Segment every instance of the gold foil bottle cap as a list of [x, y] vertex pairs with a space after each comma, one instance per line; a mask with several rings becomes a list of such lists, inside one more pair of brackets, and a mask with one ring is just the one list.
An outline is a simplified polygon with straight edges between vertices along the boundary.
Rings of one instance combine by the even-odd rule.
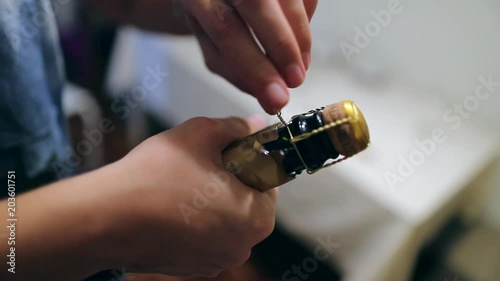
[[280, 123], [270, 126], [254, 134], [234, 143], [224, 150], [222, 154], [222, 159], [226, 169], [236, 175], [244, 184], [261, 191], [265, 191], [295, 179], [297, 175], [304, 171], [311, 174], [340, 162], [362, 151], [368, 147], [370, 140], [368, 128], [364, 116], [356, 105], [351, 101], [343, 101], [293, 117], [290, 122], [286, 122], [279, 113]]
[[328, 134], [333, 145], [337, 152], [346, 157], [349, 157], [362, 151], [368, 147], [370, 141], [369, 130], [365, 118], [357, 106], [351, 101], [344, 101], [329, 105], [323, 110], [323, 117], [325, 125], [334, 124], [340, 124], [327, 129]]

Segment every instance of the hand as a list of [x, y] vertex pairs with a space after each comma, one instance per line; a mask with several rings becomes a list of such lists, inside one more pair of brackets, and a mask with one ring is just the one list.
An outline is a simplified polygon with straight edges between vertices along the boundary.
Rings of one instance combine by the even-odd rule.
[[113, 191], [108, 203], [113, 219], [107, 229], [111, 229], [104, 239], [109, 249], [111, 265], [119, 268], [126, 267], [127, 271], [138, 272], [159, 273], [178, 276], [199, 276], [212, 277], [230, 267], [243, 264], [249, 257], [251, 248], [269, 235], [274, 227], [275, 215], [276, 191], [262, 193], [245, 186], [234, 176], [226, 172], [222, 164], [221, 151], [229, 144], [248, 135], [264, 125], [260, 119], [251, 118], [246, 121], [237, 118], [221, 119], [195, 118], [169, 131], [160, 134], [145, 141], [112, 167], [120, 188]]
[[[319, 0], [182, 0], [178, 0], [186, 12], [188, 21], [200, 44], [204, 55], [206, 64], [211, 71], [222, 76], [243, 91], [248, 93], [257, 98], [264, 109], [271, 114], [277, 113], [289, 100], [289, 93], [287, 87], [297, 87], [302, 83], [311, 60], [311, 33], [309, 24]], [[263, 52], [260, 48], [251, 31], [253, 32], [265, 51]]]

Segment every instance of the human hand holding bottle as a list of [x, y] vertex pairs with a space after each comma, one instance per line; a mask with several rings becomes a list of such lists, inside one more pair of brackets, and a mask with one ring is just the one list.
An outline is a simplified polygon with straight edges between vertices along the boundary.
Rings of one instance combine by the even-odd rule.
[[[47, 186], [18, 197], [18, 222], [16, 255], [20, 258], [20, 265], [16, 274], [7, 276], [13, 280], [80, 280], [97, 272], [111, 268], [125, 268], [130, 272], [144, 272], [180, 276], [215, 276], [224, 269], [244, 263], [250, 255], [251, 248], [271, 233], [275, 220], [276, 189], [264, 193], [245, 186], [234, 176], [226, 172], [221, 159], [221, 151], [232, 142], [242, 138], [263, 126], [261, 119], [251, 118], [246, 121], [237, 118], [221, 119], [195, 118], [173, 129], [148, 139], [119, 161], [92, 172]], [[203, 192], [210, 185], [212, 193], [204, 195], [209, 199], [202, 206], [193, 202], [197, 192]], [[187, 217], [179, 208], [184, 205], [197, 210]], [[1, 208], [8, 206], [5, 200], [0, 202]]]
[[[133, 176], [131, 180], [133, 188], [122, 194], [123, 200], [139, 200], [144, 207], [140, 212], [124, 209], [132, 224], [116, 225], [117, 233], [131, 232], [129, 237], [135, 241], [129, 245], [133, 247], [122, 254], [130, 259], [122, 263], [133, 267], [128, 270], [163, 273], [180, 276], [213, 276], [230, 267], [243, 264], [250, 256], [251, 248], [270, 234], [274, 227], [275, 215], [276, 190], [262, 193], [242, 184], [236, 177], [226, 171], [221, 159], [221, 151], [234, 141], [242, 138], [262, 127], [263, 123], [260, 118], [251, 118], [249, 122], [238, 118], [220, 119], [195, 118], [169, 131], [149, 139], [135, 149], [118, 164], [120, 174]], [[126, 256], [127, 252], [137, 254]], [[153, 227], [145, 232], [148, 226]]]

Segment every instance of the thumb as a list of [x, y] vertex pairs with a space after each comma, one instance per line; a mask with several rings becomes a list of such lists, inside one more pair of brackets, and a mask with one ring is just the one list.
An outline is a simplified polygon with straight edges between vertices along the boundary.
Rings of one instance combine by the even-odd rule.
[[216, 140], [214, 140], [215, 150], [216, 148], [218, 152], [223, 150], [232, 143], [238, 140], [240, 140], [256, 132], [264, 127], [266, 123], [264, 119], [261, 115], [252, 115], [242, 119], [243, 118], [232, 117], [218, 120], [221, 122], [220, 130], [221, 129], [220, 133], [218, 135]]
[[251, 115], [243, 119], [247, 122], [247, 123], [250, 129], [250, 133], [252, 134], [257, 132], [265, 127], [266, 123], [265, 119], [259, 114], [253, 114], [255, 115]]

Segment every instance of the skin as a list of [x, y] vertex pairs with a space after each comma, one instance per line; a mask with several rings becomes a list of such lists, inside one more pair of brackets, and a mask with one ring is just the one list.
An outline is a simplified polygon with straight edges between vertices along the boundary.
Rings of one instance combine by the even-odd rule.
[[[158, 273], [175, 276], [197, 276], [214, 277], [225, 269], [243, 264], [250, 257], [251, 248], [270, 234], [274, 228], [275, 216], [276, 190], [262, 193], [247, 187], [234, 176], [226, 172], [222, 164], [221, 151], [232, 142], [249, 134], [263, 126], [262, 119], [253, 117], [247, 120], [237, 118], [221, 119], [195, 118], [175, 128], [148, 139], [119, 161], [92, 172], [56, 183], [16, 197], [17, 212], [16, 241], [16, 274], [7, 273], [5, 255], [1, 256], [2, 269], [0, 273], [0, 280], [80, 280], [94, 273], [111, 268], [125, 268], [132, 272]], [[194, 190], [202, 190], [210, 183], [216, 183], [217, 195], [209, 197], [208, 204], [189, 217], [189, 224], [178, 208], [182, 204], [193, 207]], [[9, 249], [6, 243], [1, 243], [0, 248], [1, 253], [8, 253]], [[7, 210], [7, 203], [4, 199], [0, 204], [0, 210]], [[217, 174], [222, 180], [217, 182], [210, 174]], [[7, 220], [6, 212], [2, 212], [2, 219]]]
[[[166, 274], [177, 276], [196, 276], [213, 277], [225, 269], [244, 263], [248, 259], [252, 247], [271, 233], [275, 219], [276, 189], [262, 194], [244, 185], [234, 176], [226, 173], [221, 163], [221, 151], [232, 142], [248, 135], [263, 126], [263, 121], [254, 117], [246, 120], [236, 118], [224, 119], [197, 118], [147, 140], [121, 160], [97, 170], [41, 188], [16, 197], [17, 212], [16, 243], [16, 274], [8, 273], [5, 268], [0, 268], [0, 280], [80, 280], [104, 269], [125, 267], [128, 271]], [[298, 87], [303, 81], [310, 62], [311, 40], [309, 24], [318, 0], [237, 0], [223, 12], [219, 8], [220, 0], [130, 0], [83, 0], [119, 22], [133, 24], [146, 29], [177, 34], [194, 33], [198, 39], [209, 69], [225, 78], [243, 91], [256, 97], [266, 112], [274, 114], [289, 101], [288, 87]], [[223, 175], [224, 181], [218, 181], [217, 195], [210, 198], [209, 203], [189, 218], [189, 224], [178, 208], [182, 205], [194, 206], [195, 191], [214, 183], [213, 174]], [[8, 253], [10, 246], [0, 242], [0, 252]], [[0, 202], [0, 210], [7, 210], [7, 200]], [[0, 258], [1, 267], [6, 267], [6, 258], [4, 254]], [[0, 219], [7, 219], [6, 212], [1, 212]]]
[[[265, 111], [270, 114], [275, 114], [289, 102], [289, 88], [299, 87], [304, 80], [311, 61], [312, 38], [309, 24], [319, 0], [232, 0], [233, 5], [227, 5], [225, 0], [155, 0], [129, 0], [125, 6], [123, 0], [86, 0], [111, 17], [121, 22], [128, 22], [147, 29], [178, 34], [194, 33], [201, 47], [208, 69], [226, 79], [241, 90], [257, 98]], [[254, 38], [250, 30], [254, 32], [257, 42]], [[258, 42], [262, 45], [263, 50], [259, 47]]]

